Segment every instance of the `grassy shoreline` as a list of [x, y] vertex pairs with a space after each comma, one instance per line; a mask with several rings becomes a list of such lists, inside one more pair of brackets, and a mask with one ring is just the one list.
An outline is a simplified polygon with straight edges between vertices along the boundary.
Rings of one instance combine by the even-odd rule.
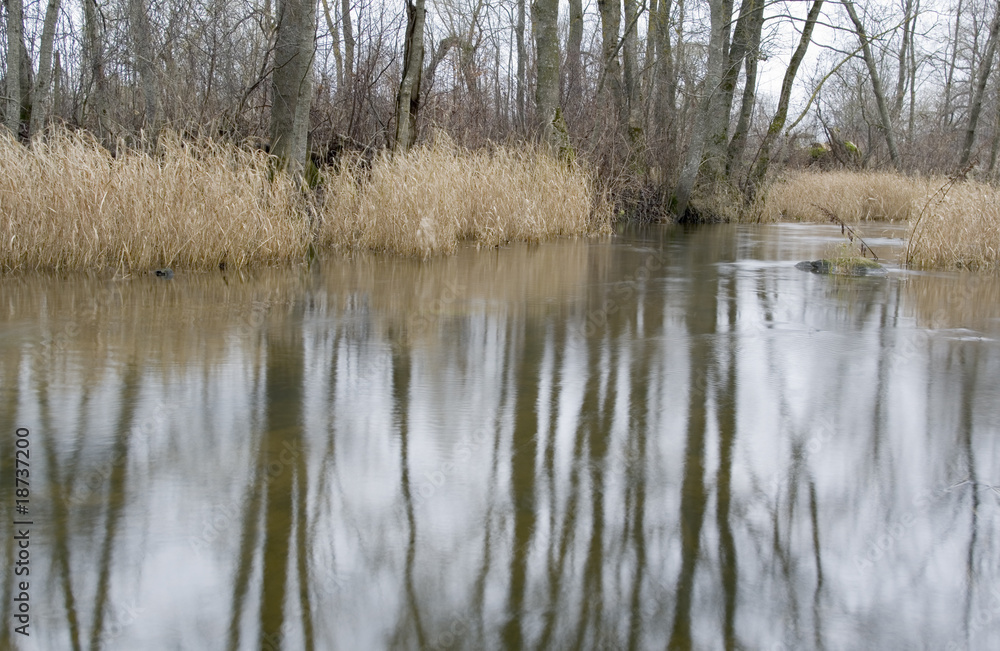
[[[585, 167], [565, 164], [536, 149], [502, 147], [473, 151], [454, 146], [445, 136], [402, 156], [380, 155], [371, 160], [344, 158], [319, 172], [319, 188], [305, 192], [287, 176], [273, 174], [273, 160], [264, 152], [206, 140], [191, 142], [172, 135], [161, 138], [154, 154], [123, 148], [115, 158], [87, 133], [59, 130], [27, 149], [7, 136], [0, 137], [0, 273], [35, 270], [144, 273], [160, 267], [191, 269], [237, 268], [302, 261], [316, 248], [345, 252], [363, 250], [418, 257], [452, 253], [462, 241], [490, 249], [511, 242], [610, 232], [611, 205], [598, 197], [595, 180]], [[888, 172], [804, 171], [779, 179], [744, 218], [753, 221], [828, 221], [831, 213], [848, 224], [876, 220], [909, 223], [909, 265], [920, 268], [1000, 270], [1000, 190], [987, 184], [943, 178], [910, 177]]]
[[1000, 189], [983, 183], [940, 177], [912, 177], [890, 172], [864, 172], [829, 171], [791, 173], [771, 186], [766, 197], [747, 217], [757, 222], [794, 221], [828, 222], [831, 213], [848, 224], [875, 220], [908, 223], [909, 266], [925, 269], [962, 269], [992, 271], [1000, 270]]
[[566, 165], [536, 150], [503, 148], [471, 152], [444, 141], [397, 157], [381, 156], [369, 162], [354, 160], [321, 171], [320, 190], [304, 192], [288, 176], [272, 174], [272, 160], [263, 152], [210, 141], [192, 142], [169, 136], [161, 139], [155, 154], [125, 149], [114, 158], [88, 134], [60, 131], [27, 149], [8, 137], [0, 137], [0, 271], [51, 270], [59, 271], [112, 270], [121, 273], [142, 273], [158, 267], [194, 269], [237, 268], [303, 260], [312, 246], [348, 251], [362, 249], [425, 257], [453, 251], [461, 240], [492, 248], [511, 241], [535, 241], [555, 236], [607, 232], [610, 211], [596, 201], [593, 180], [583, 167]]

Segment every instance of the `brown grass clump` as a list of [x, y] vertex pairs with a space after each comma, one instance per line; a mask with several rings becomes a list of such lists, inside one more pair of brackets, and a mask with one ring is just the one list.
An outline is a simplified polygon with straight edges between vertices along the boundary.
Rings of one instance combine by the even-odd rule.
[[944, 196], [931, 200], [919, 221], [915, 220], [909, 235], [910, 265], [927, 268], [1000, 269], [1000, 190], [985, 184], [968, 181], [954, 185]]
[[223, 264], [233, 268], [303, 259], [312, 244], [422, 256], [452, 252], [462, 239], [490, 247], [513, 241], [533, 241], [553, 236], [607, 231], [607, 211], [595, 208], [592, 178], [579, 166], [567, 165], [537, 151], [502, 148], [472, 153], [445, 142], [417, 149], [405, 156], [380, 156], [369, 166], [359, 161], [344, 161], [335, 169], [323, 170], [321, 192], [305, 192], [288, 177], [274, 174], [272, 161], [265, 153], [207, 141], [187, 142], [176, 136], [162, 137], [155, 155], [123, 148], [115, 158], [87, 134], [56, 131], [27, 149], [8, 137], [0, 137], [0, 270], [51, 269], [55, 270], [114, 269], [128, 274], [165, 266], [208, 270]]
[[1000, 189], [965, 179], [965, 171], [948, 178], [915, 178], [887, 172], [800, 172], [774, 184], [755, 212], [760, 221], [796, 220], [809, 221], [831, 221], [831, 215], [847, 223], [869, 220], [907, 220], [910, 224], [907, 249], [900, 263], [923, 268], [1000, 269]]
[[771, 222], [784, 220], [825, 222], [829, 219], [822, 209], [828, 209], [845, 222], [876, 220], [892, 221], [913, 219], [923, 206], [922, 199], [930, 195], [940, 183], [930, 179], [909, 177], [889, 172], [866, 172], [836, 171], [814, 172], [806, 171], [791, 174], [785, 179], [777, 181], [769, 188], [765, 198], [750, 215], [754, 221]]
[[348, 164], [324, 172], [325, 197], [319, 239], [321, 245], [345, 249], [363, 249], [421, 256], [452, 252], [460, 241], [471, 241], [490, 248], [514, 241], [535, 241], [554, 236], [606, 231], [608, 211], [595, 210], [591, 178], [578, 166], [565, 164], [539, 151], [504, 148], [471, 152], [454, 146], [442, 137], [433, 145], [420, 147], [403, 156], [384, 155], [376, 160], [367, 174], [360, 163]]
[[25, 148], [8, 137], [0, 138], [0, 268], [6, 271], [26, 269], [115, 269], [126, 273], [163, 266], [209, 269], [223, 263], [235, 267], [302, 257], [309, 240], [304, 201], [293, 182], [281, 177], [271, 182], [269, 160], [263, 152], [249, 152], [207, 141], [188, 144], [173, 136], [162, 139], [155, 155], [125, 150], [114, 158], [87, 134], [56, 131], [46, 140]]

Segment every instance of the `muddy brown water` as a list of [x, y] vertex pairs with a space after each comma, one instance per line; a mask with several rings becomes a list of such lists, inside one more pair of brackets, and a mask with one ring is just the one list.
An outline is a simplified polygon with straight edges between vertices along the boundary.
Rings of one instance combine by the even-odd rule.
[[[819, 257], [843, 238], [834, 226], [790, 225], [629, 229], [612, 238], [568, 240], [459, 254], [425, 262], [366, 256], [324, 259], [308, 267], [229, 274], [176, 274], [175, 278], [32, 275], [0, 278], [0, 515], [3, 519], [0, 646], [24, 649], [996, 649], [1000, 637], [1000, 279], [991, 275], [903, 271], [893, 266], [884, 278], [841, 278], [803, 273], [794, 263]], [[30, 517], [30, 638], [17, 634], [17, 525]], [[15, 512], [16, 428], [31, 432], [28, 514]], [[868, 242], [885, 258], [899, 248], [900, 229], [869, 227]]]

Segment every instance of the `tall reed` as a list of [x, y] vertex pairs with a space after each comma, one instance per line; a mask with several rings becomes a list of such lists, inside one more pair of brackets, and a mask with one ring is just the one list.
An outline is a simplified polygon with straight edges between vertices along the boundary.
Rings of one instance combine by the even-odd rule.
[[404, 156], [381, 156], [369, 163], [356, 158], [322, 171], [319, 191], [305, 191], [287, 176], [273, 173], [273, 162], [265, 153], [205, 140], [191, 142], [174, 135], [163, 136], [153, 154], [121, 148], [116, 158], [86, 133], [56, 130], [28, 148], [0, 135], [0, 270], [52, 269], [57, 270], [109, 269], [131, 274], [163, 266], [199, 269], [246, 266], [303, 259], [311, 245], [382, 251], [423, 257], [452, 251], [464, 239], [492, 248], [507, 242], [607, 230], [607, 211], [595, 207], [592, 179], [587, 172], [534, 150], [501, 148], [470, 153], [444, 142], [417, 149]]
[[159, 266], [209, 268], [224, 263], [235, 267], [294, 258], [303, 255], [309, 236], [304, 202], [294, 183], [283, 177], [271, 180], [267, 155], [207, 141], [187, 143], [174, 136], [162, 138], [154, 155], [123, 149], [115, 158], [86, 133], [56, 130], [48, 139], [26, 148], [8, 138], [0, 139], [0, 269], [115, 269], [127, 273]]
[[904, 264], [924, 268], [1000, 269], [1000, 191], [995, 187], [964, 179], [964, 175], [932, 178], [910, 177], [888, 172], [834, 172], [795, 172], [771, 187], [755, 215], [761, 221], [793, 220], [810, 221], [829, 221], [831, 214], [848, 223], [870, 220], [901, 220], [911, 222]]
[[593, 185], [586, 171], [533, 149], [498, 148], [472, 152], [456, 147], [441, 137], [434, 144], [418, 148], [405, 156], [380, 156], [368, 172], [360, 159], [324, 172], [325, 195], [319, 238], [322, 245], [340, 248], [374, 250], [421, 256], [453, 251], [460, 241], [471, 241], [486, 247], [496, 247], [512, 241], [535, 241], [553, 236], [606, 231], [610, 212], [594, 206]]
[[846, 222], [874, 220], [904, 221], [916, 216], [920, 208], [914, 201], [934, 191], [934, 180], [900, 175], [892, 172], [870, 172], [836, 171], [812, 172], [791, 172], [786, 178], [780, 179], [770, 186], [763, 201], [750, 216], [753, 221], [770, 222], [783, 220], [828, 222], [828, 216], [822, 209], [827, 209]]
[[980, 183], [969, 181], [955, 185], [944, 197], [928, 204], [926, 212], [918, 223], [911, 225], [909, 237], [912, 246], [908, 248], [911, 266], [923, 268], [954, 268], [984, 270], [1000, 270], [1000, 189]]

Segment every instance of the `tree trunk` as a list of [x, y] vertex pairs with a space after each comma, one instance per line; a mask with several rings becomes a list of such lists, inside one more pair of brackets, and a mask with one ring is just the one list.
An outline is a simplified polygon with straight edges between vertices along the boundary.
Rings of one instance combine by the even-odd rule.
[[982, 107], [983, 99], [989, 75], [992, 70], [993, 61], [997, 47], [998, 37], [1000, 37], [1000, 0], [998, 0], [987, 41], [986, 52], [980, 66], [970, 106], [968, 123], [959, 164], [959, 168], [965, 168], [970, 160], [975, 139], [977, 126]]
[[667, 133], [667, 126], [672, 119], [676, 104], [676, 87], [673, 70], [670, 15], [672, 11], [672, 0], [659, 0], [655, 12], [649, 17], [653, 27], [654, 51], [653, 66], [653, 94], [652, 107], [653, 123], [656, 127], [655, 133], [662, 138]]
[[60, 0], [49, 0], [46, 10], [41, 38], [39, 57], [39, 67], [32, 98], [32, 113], [28, 136], [32, 138], [42, 132], [48, 112], [48, 96], [52, 78], [52, 61], [54, 34], [59, 12]]
[[806, 19], [798, 46], [793, 54], [788, 67], [784, 75], [776, 113], [771, 122], [760, 147], [760, 153], [753, 170], [748, 179], [745, 194], [748, 203], [752, 202], [758, 189], [766, 177], [770, 162], [771, 148], [784, 127], [786, 121], [793, 83], [799, 67], [806, 53], [810, 42], [812, 33], [820, 13], [824, 0], [814, 0]]
[[419, 109], [420, 89], [424, 52], [425, 0], [407, 0], [407, 25], [403, 65], [403, 71], [396, 102], [396, 132], [393, 150], [398, 153], [406, 153], [416, 141], [417, 131], [416, 119]]
[[144, 128], [150, 131], [154, 141], [158, 130], [157, 117], [157, 81], [152, 60], [152, 42], [150, 25], [144, 0], [129, 0], [129, 13], [132, 42], [134, 50], [136, 64], [143, 90], [145, 107]]
[[525, 42], [526, 0], [518, 0], [517, 7], [518, 11], [515, 32], [515, 36], [517, 52], [516, 87], [516, 99], [517, 121], [519, 126], [523, 131], [526, 127], [526, 87], [527, 83], [526, 76], [527, 52]]
[[[740, 69], [746, 54], [750, 33], [750, 23], [755, 10], [755, 5], [762, 0], [742, 0], [739, 16], [735, 26], [731, 46], [729, 42], [727, 26], [724, 47], [724, 64], [717, 93], [713, 99], [710, 114], [710, 122], [701, 172], [707, 173], [709, 183], [713, 185], [724, 182], [728, 158], [729, 127], [731, 119], [733, 102]], [[726, 0], [726, 5], [723, 10], [725, 15], [732, 16], [733, 0]]]
[[1000, 102], [997, 102], [997, 112], [994, 124], [994, 131], [991, 144], [989, 165], [988, 166], [988, 177], [992, 179], [996, 179], [996, 175], [998, 156], [1000, 152]]
[[558, 20], [559, 0], [534, 0], [531, 10], [532, 16], [532, 28], [536, 51], [535, 121], [543, 141], [555, 150], [563, 144], [561, 130], [557, 122], [560, 113], [559, 106], [559, 59]]
[[274, 71], [272, 77], [272, 105], [270, 123], [271, 153], [279, 159], [279, 166], [299, 176], [305, 171], [308, 149], [309, 116], [312, 92], [311, 68], [315, 49], [316, 26], [315, 6], [312, 0], [282, 0], [278, 7], [274, 54]]
[[341, 16], [344, 41], [344, 69], [345, 79], [348, 89], [352, 87], [355, 68], [356, 63], [355, 58], [355, 41], [351, 13], [351, 0], [342, 0]]
[[345, 83], [343, 57], [341, 50], [339, 31], [336, 20], [334, 18], [330, 5], [329, 0], [322, 0], [323, 13], [332, 44], [332, 51], [335, 61], [335, 67], [337, 87], [337, 92], [342, 92]]
[[639, 15], [636, 0], [624, 0], [625, 32], [623, 36], [623, 78], [627, 112], [626, 130], [630, 146], [634, 155], [640, 143], [642, 131], [638, 53], [638, 21]]
[[902, 166], [894, 134], [889, 110], [874, 57], [870, 46], [870, 42], [863, 25], [855, 10], [852, 0], [841, 0], [853, 23], [862, 46], [863, 56], [868, 69], [884, 135], [889, 149], [890, 157], [897, 170], [901, 170]]
[[16, 138], [20, 138], [21, 107], [21, 46], [23, 38], [23, 5], [22, 0], [6, 0], [7, 8], [7, 52], [5, 126], [11, 131]]
[[619, 37], [621, 26], [621, 0], [598, 0], [597, 4], [600, 15], [602, 34], [602, 74], [603, 88], [598, 88], [599, 92], [606, 90], [613, 106], [616, 121], [622, 134], [628, 133], [628, 117], [621, 68], [618, 57], [619, 45]]
[[959, 47], [959, 36], [963, 5], [963, 0], [958, 0], [956, 11], [954, 31], [950, 43], [952, 49], [945, 80], [943, 118], [944, 124], [950, 126], [953, 120], [953, 110], [951, 105], [952, 91], [955, 70], [957, 66], [957, 59]]
[[[99, 140], [107, 147], [113, 147], [110, 136], [107, 96], [104, 74], [104, 51], [102, 33], [100, 28], [96, 0], [83, 0], [84, 28], [83, 57], [83, 70], [81, 80], [84, 86], [84, 102], [89, 105], [94, 118], [93, 129]], [[88, 117], [82, 112], [83, 106], [81, 106], [80, 122], [84, 122]]]
[[[711, 114], [726, 60], [729, 25], [732, 4], [727, 0], [710, 0], [711, 32], [709, 44], [707, 68], [702, 88], [702, 97], [699, 103], [699, 111], [695, 118], [690, 144], [684, 166], [681, 171], [675, 195], [674, 213], [681, 221], [689, 219], [688, 210], [689, 202], [699, 174], [711, 123]], [[726, 7], [731, 8], [727, 14]]]
[[566, 91], [564, 95], [566, 106], [572, 111], [579, 111], [582, 97], [582, 47], [584, 20], [584, 13], [582, 0], [569, 0], [569, 31], [567, 40], [566, 63]]
[[[745, 26], [746, 34], [739, 37], [737, 41], [743, 40], [745, 80], [739, 117], [727, 150], [726, 176], [732, 181], [741, 168], [746, 139], [755, 105], [757, 71], [759, 56], [759, 49], [764, 18], [764, 2], [760, 0], [752, 0], [753, 4], [748, 20]], [[741, 30], [738, 23], [737, 31]]]
[[909, 50], [912, 46], [912, 40], [916, 26], [915, 0], [905, 0], [904, 7], [904, 15], [903, 30], [900, 48], [895, 95], [891, 115], [893, 122], [898, 121], [902, 110], [909, 78], [907, 67]]

